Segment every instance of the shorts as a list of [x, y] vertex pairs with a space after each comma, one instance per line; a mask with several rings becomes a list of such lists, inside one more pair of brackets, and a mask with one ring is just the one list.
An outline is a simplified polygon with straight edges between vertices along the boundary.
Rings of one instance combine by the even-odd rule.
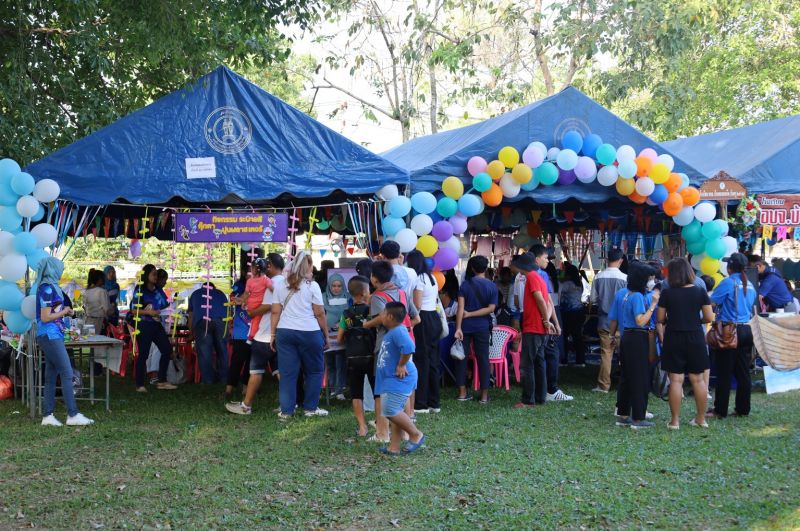
[[347, 370], [349, 387], [352, 400], [364, 400], [364, 376], [368, 378], [371, 389], [375, 390], [375, 379], [374, 364], [371, 359], [366, 363], [354, 363], [348, 360]]
[[381, 411], [383, 416], [390, 418], [397, 415], [403, 411], [410, 395], [411, 394], [391, 393], [385, 393], [381, 395]]
[[263, 374], [266, 372], [267, 364], [270, 364], [273, 371], [277, 370], [277, 353], [271, 350], [268, 343], [257, 341], [253, 341], [251, 345], [250, 370], [250, 374]]
[[700, 374], [710, 367], [709, 357], [704, 332], [700, 329], [693, 331], [673, 331], [666, 329], [664, 336], [664, 343], [662, 349], [661, 368], [669, 373], [678, 374]]

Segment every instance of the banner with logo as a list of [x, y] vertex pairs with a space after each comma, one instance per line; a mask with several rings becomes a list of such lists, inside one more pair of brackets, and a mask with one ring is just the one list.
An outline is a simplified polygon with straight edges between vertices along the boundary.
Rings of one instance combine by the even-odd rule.
[[288, 242], [288, 213], [237, 213], [221, 212], [217, 213], [197, 212], [189, 213], [176, 213], [175, 218], [175, 236], [176, 242], [188, 243], [211, 242], [230, 242], [245, 243], [268, 242]]
[[763, 225], [779, 225], [800, 226], [800, 195], [792, 194], [781, 195], [767, 194], [756, 197], [761, 207], [760, 222]]

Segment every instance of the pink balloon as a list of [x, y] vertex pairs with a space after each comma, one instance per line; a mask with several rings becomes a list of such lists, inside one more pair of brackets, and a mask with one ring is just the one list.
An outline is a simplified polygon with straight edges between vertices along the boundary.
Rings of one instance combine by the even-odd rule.
[[583, 156], [578, 159], [578, 163], [574, 169], [575, 174], [580, 181], [593, 180], [597, 173], [596, 162], [590, 157]]
[[474, 176], [478, 174], [486, 171], [488, 163], [484, 158], [478, 156], [474, 156], [469, 159], [467, 165], [467, 169], [471, 176]]
[[522, 159], [524, 163], [534, 169], [538, 167], [543, 163], [545, 154], [540, 150], [534, 146], [530, 146], [522, 153]]
[[458, 254], [455, 250], [445, 247], [439, 249], [433, 257], [435, 265], [442, 271], [446, 271], [454, 268], [458, 262]]
[[467, 231], [468, 225], [467, 218], [460, 215], [456, 215], [449, 218], [448, 221], [452, 226], [453, 230], [453, 234], [462, 234]]
[[641, 151], [639, 155], [642, 156], [646, 157], [652, 160], [654, 164], [657, 162], [658, 156], [655, 150], [651, 148], [646, 148]]

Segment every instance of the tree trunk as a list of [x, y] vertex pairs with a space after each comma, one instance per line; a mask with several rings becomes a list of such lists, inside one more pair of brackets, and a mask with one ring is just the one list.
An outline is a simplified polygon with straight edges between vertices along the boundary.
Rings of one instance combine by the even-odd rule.
[[434, 134], [438, 132], [438, 101], [437, 82], [434, 62], [429, 62], [430, 101], [430, 116], [431, 134]]

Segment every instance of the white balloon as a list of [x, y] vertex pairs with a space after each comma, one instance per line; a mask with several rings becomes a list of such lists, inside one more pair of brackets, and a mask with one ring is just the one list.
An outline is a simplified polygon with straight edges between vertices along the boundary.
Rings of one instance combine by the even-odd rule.
[[727, 264], [725, 264], [723, 263], [719, 270], [719, 271], [724, 277], [728, 277], [729, 275], [728, 269], [727, 268]]
[[3, 256], [9, 253], [13, 252], [13, 248], [14, 234], [6, 231], [0, 231], [0, 256]]
[[636, 157], [636, 153], [633, 147], [629, 145], [621, 145], [617, 150], [617, 161], [630, 160], [634, 160]]
[[693, 255], [691, 259], [691, 263], [692, 267], [696, 270], [700, 270], [700, 265], [705, 255], [706, 254], [702, 253], [697, 255]]
[[548, 152], [548, 150], [544, 144], [542, 142], [534, 141], [529, 144], [528, 147], [529, 148], [533, 147], [541, 151], [542, 155], [546, 156]]
[[689, 206], [684, 206], [681, 210], [677, 216], [673, 216], [673, 220], [677, 225], [681, 226], [685, 226], [690, 224], [694, 219], [694, 211], [693, 207]]
[[461, 247], [461, 243], [459, 237], [453, 236], [445, 242], [440, 242], [439, 248], [450, 248], [459, 253]]
[[21, 304], [21, 313], [27, 318], [31, 320], [36, 318], [36, 295], [29, 295], [24, 298]]
[[561, 150], [560, 149], [556, 147], [551, 147], [547, 152], [546, 158], [551, 161], [555, 161], [557, 157]]
[[415, 249], [418, 239], [414, 231], [409, 228], [405, 228], [400, 230], [392, 239], [396, 241], [399, 244], [401, 253], [407, 253]]
[[613, 186], [616, 184], [618, 177], [618, 172], [616, 167], [612, 165], [602, 167], [599, 171], [598, 170], [597, 179], [600, 184], [604, 186]]
[[734, 253], [738, 251], [738, 244], [737, 240], [733, 237], [729, 236], [726, 236], [722, 238], [726, 246], [726, 252], [724, 256], [727, 257]]
[[384, 203], [383, 208], [384, 216], [389, 216], [390, 214], [390, 206], [389, 208], [390, 203], [388, 201]]
[[385, 201], [389, 201], [393, 199], [399, 195], [399, 191], [397, 186], [393, 184], [388, 184], [390, 185], [386, 185], [377, 192], [378, 197]]
[[43, 203], [49, 203], [56, 200], [60, 194], [60, 187], [56, 181], [49, 179], [44, 179], [36, 183], [33, 193], [33, 196], [39, 201]]
[[29, 218], [35, 216], [38, 211], [39, 207], [39, 201], [31, 195], [26, 195], [19, 198], [16, 205], [17, 212], [24, 218]]
[[635, 185], [635, 189], [638, 194], [642, 196], [647, 197], [654, 192], [655, 183], [648, 177], [642, 177], [636, 181]]
[[506, 173], [500, 178], [499, 185], [505, 198], [513, 198], [519, 195], [521, 187], [513, 178], [510, 174]]
[[410, 226], [411, 230], [418, 236], [426, 235], [430, 233], [433, 227], [433, 223], [432, 219], [429, 215], [425, 214], [418, 214], [411, 219]]
[[668, 168], [670, 172], [674, 169], [674, 159], [668, 154], [662, 154], [657, 157], [656, 162], [664, 164]]
[[16, 282], [22, 279], [25, 275], [28, 266], [26, 257], [23, 255], [12, 253], [0, 258], [0, 277], [9, 282]]
[[696, 219], [701, 222], [706, 223], [711, 221], [715, 218], [716, 214], [716, 209], [714, 205], [707, 202], [703, 202], [694, 207], [694, 214]]
[[[46, 223], [45, 223], [34, 226], [30, 232], [37, 238], [37, 247], [42, 248], [50, 246], [56, 242], [58, 234], [53, 225]], [[250, 244], [246, 250], [250, 251]], [[244, 244], [242, 248], [244, 251]]]

